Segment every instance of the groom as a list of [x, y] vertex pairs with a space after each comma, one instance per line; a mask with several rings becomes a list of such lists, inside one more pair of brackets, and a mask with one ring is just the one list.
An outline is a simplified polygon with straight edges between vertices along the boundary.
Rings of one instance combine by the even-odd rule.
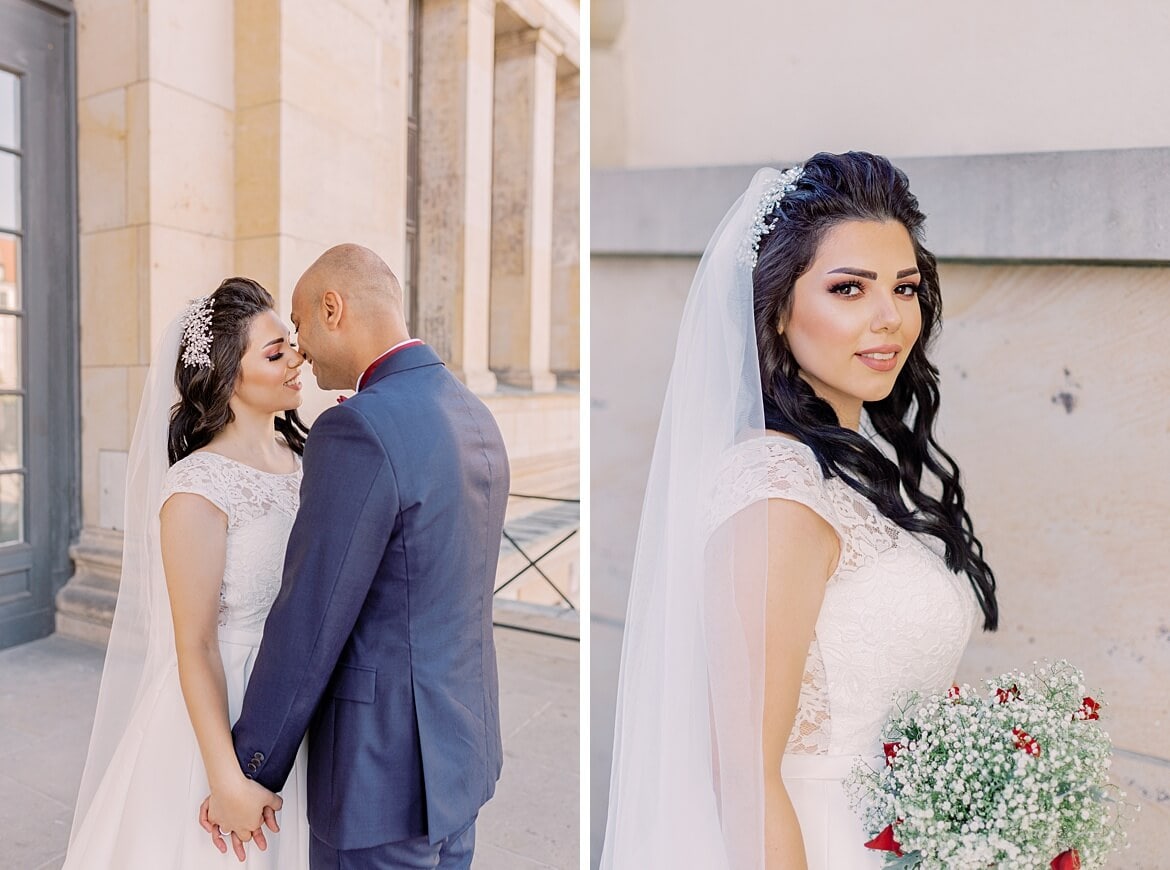
[[[509, 484], [509, 468], [500, 433], [486, 406], [449, 373], [432, 349], [408, 336], [399, 281], [374, 251], [348, 243], [329, 249], [301, 276], [292, 296], [292, 317], [300, 348], [323, 390], [357, 389], [357, 394], [318, 416], [305, 447], [300, 509], [290, 535], [281, 590], [273, 605], [232, 739], [245, 774], [275, 793], [282, 789], [304, 735], [309, 733], [308, 794], [311, 868], [470, 867], [477, 812], [492, 795], [502, 764], [496, 661], [492, 630], [492, 594]], [[209, 814], [211, 824], [231, 824]]]

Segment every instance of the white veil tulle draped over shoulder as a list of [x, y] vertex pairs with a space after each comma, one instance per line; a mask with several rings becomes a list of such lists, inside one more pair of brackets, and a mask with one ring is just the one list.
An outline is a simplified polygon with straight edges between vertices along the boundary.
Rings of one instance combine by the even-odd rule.
[[762, 201], [786, 179], [777, 169], [761, 169], [724, 218], [705, 251], [686, 302], [648, 481], [632, 576], [622, 653], [607, 829], [601, 864], [607, 870], [694, 867], [716, 870], [760, 870], [764, 865], [763, 689], [767, 566], [767, 502], [736, 499], [734, 475], [728, 474], [730, 460], [763, 445], [765, 426], [755, 327], [752, 272]]
[[122, 571], [89, 748], [77, 800], [71, 837], [71, 843], [94, 802], [103, 777], [110, 766], [130, 720], [139, 706], [150, 701], [151, 690], [160, 686], [160, 678], [175, 659], [174, 633], [161, 553], [159, 512], [168, 468], [168, 435], [171, 407], [180, 399], [174, 378], [186, 315], [180, 315], [168, 325], [155, 351], [147, 377], [127, 461]]

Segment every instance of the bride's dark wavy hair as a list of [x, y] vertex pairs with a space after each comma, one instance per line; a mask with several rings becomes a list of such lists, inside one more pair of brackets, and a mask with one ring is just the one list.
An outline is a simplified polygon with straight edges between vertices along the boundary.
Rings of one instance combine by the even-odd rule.
[[[968, 515], [958, 465], [934, 439], [933, 426], [939, 405], [938, 372], [925, 353], [941, 321], [941, 298], [936, 259], [922, 244], [924, 217], [903, 173], [883, 157], [861, 152], [837, 155], [820, 152], [808, 161], [794, 191], [785, 194], [773, 212], [779, 219], [773, 231], [762, 237], [753, 277], [755, 319], [766, 426], [799, 439], [813, 450], [826, 476], [837, 476], [874, 503], [885, 516], [909, 531], [932, 535], [944, 542], [947, 566], [968, 575], [984, 615], [984, 629], [994, 630], [998, 623], [995, 579]], [[898, 222], [909, 232], [921, 276], [917, 296], [922, 314], [922, 330], [889, 397], [864, 404], [876, 431], [894, 447], [897, 465], [866, 438], [840, 424], [835, 412], [798, 374], [799, 368], [777, 326], [788, 319], [796, 280], [809, 269], [828, 230], [846, 221]], [[937, 499], [921, 489], [924, 468], [936, 477], [942, 489]], [[914, 508], [908, 508], [898, 489], [901, 484]]]
[[[212, 295], [211, 344], [209, 351], [212, 367], [185, 365], [181, 356], [186, 345], [181, 345], [175, 372], [175, 381], [181, 399], [171, 408], [168, 442], [168, 457], [172, 465], [210, 442], [234, 417], [230, 403], [239, 373], [239, 364], [247, 348], [251, 325], [256, 316], [275, 307], [272, 297], [259, 283], [247, 278], [226, 278]], [[308, 429], [293, 409], [276, 416], [275, 429], [296, 453], [302, 454]]]

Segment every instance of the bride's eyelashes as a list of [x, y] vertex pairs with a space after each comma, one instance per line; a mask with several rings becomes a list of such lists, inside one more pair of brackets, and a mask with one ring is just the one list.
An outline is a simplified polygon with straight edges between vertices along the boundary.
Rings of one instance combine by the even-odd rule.
[[[286, 355], [282, 350], [266, 357], [271, 363], [281, 359]], [[297, 351], [297, 345], [290, 338], [285, 342], [292, 351]]]
[[[839, 295], [845, 298], [855, 298], [862, 295], [864, 289], [860, 281], [842, 281], [828, 288], [828, 293]], [[908, 297], [917, 295], [919, 289], [917, 283], [904, 283], [897, 286], [894, 290], [895, 294]]]
[[846, 298], [853, 298], [862, 295], [863, 289], [859, 281], [844, 281], [833, 285], [828, 290], [829, 293], [842, 296]]

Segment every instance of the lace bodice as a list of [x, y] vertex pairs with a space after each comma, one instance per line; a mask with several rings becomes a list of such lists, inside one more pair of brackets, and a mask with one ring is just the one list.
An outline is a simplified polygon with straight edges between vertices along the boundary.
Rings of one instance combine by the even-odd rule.
[[888, 717], [894, 693], [904, 690], [935, 691], [949, 687], [978, 615], [978, 607], [967, 576], [953, 574], [943, 561], [941, 544], [934, 537], [911, 534], [881, 514], [871, 502], [837, 478], [824, 479], [813, 451], [802, 443], [778, 436], [765, 436], [738, 445], [721, 474], [711, 522], [718, 523], [755, 501], [779, 497], [803, 503], [827, 521], [839, 535], [841, 550], [838, 565], [828, 583], [806, 663], [795, 722], [785, 751], [798, 754], [879, 755], [880, 732]]
[[226, 554], [223, 580], [220, 591], [219, 627], [250, 632], [261, 631], [270, 608], [279, 590], [287, 540], [299, 505], [300, 467], [288, 474], [268, 473], [214, 453], [204, 451], [191, 454], [169, 468], [164, 484], [163, 501], [179, 491], [201, 495], [225, 513], [228, 520]]

